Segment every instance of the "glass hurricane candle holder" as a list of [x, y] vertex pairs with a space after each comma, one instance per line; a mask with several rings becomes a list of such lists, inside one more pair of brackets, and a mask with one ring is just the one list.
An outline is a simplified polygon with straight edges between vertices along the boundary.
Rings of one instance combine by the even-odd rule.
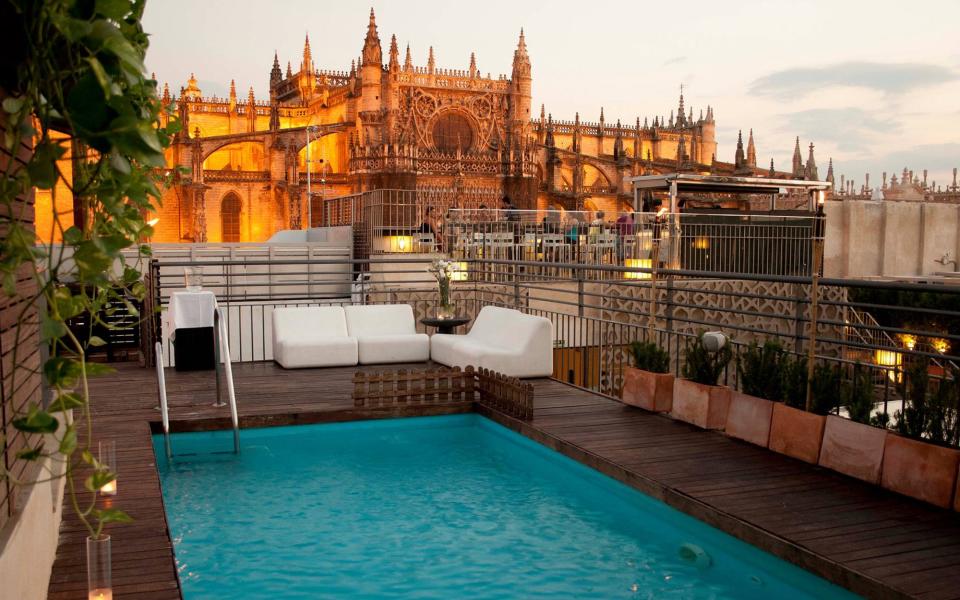
[[111, 536], [101, 534], [98, 538], [86, 537], [88, 586], [88, 600], [112, 600]]
[[[99, 454], [98, 459], [101, 464], [115, 475], [117, 475], [116, 458], [116, 444], [114, 440], [99, 440]], [[103, 496], [112, 496], [116, 495], [118, 490], [116, 477], [102, 486], [98, 492]]]
[[185, 288], [190, 292], [198, 292], [202, 290], [203, 278], [203, 271], [201, 267], [184, 267]]

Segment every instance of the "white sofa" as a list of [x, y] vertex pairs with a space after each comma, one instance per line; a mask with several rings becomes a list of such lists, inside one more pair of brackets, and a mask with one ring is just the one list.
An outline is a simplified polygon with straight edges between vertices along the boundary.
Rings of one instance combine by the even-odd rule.
[[323, 306], [321, 307], [287, 307], [274, 309], [272, 316], [274, 360], [284, 368], [297, 368], [331, 366], [349, 366], [358, 364], [358, 346], [357, 339], [348, 335], [344, 310], [339, 306]]
[[404, 362], [423, 362], [428, 360], [430, 355], [430, 339], [426, 334], [418, 334], [412, 307], [406, 304], [366, 305], [344, 306], [348, 334], [357, 339], [360, 364], [378, 364]]
[[470, 365], [489, 369], [509, 376], [526, 378], [551, 376], [553, 371], [552, 325], [549, 319], [525, 314], [520, 311], [486, 305], [481, 310], [469, 332], [465, 335], [434, 334], [431, 338], [430, 351], [432, 360], [445, 365], [464, 367]]

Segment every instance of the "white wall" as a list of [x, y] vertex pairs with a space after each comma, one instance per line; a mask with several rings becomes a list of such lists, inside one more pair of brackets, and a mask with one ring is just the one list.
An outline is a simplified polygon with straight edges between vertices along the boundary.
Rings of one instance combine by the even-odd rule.
[[826, 209], [825, 275], [829, 277], [918, 277], [959, 271], [955, 263], [942, 264], [937, 262], [949, 253], [949, 259], [960, 260], [960, 205], [916, 202], [844, 200], [827, 202]]

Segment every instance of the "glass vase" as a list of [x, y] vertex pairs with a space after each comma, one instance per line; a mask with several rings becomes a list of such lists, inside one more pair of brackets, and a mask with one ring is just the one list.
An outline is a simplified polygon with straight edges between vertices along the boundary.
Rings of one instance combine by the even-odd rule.
[[102, 534], [98, 538], [86, 537], [88, 588], [88, 600], [112, 600], [111, 536]]
[[444, 304], [442, 303], [437, 306], [436, 312], [436, 319], [453, 319], [456, 315], [456, 307], [452, 303], [448, 303]]
[[[99, 453], [98, 460], [104, 467], [116, 476], [117, 475], [116, 456], [116, 444], [115, 440], [99, 440], [98, 445]], [[100, 487], [99, 492], [101, 496], [115, 496], [118, 491], [118, 483], [116, 478]]]

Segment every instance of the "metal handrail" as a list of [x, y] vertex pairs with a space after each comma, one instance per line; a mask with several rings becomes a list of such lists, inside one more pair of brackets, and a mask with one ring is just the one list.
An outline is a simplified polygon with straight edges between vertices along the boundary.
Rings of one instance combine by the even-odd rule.
[[172, 458], [172, 452], [169, 433], [169, 414], [165, 382], [165, 378], [162, 354], [162, 343], [158, 340], [155, 344], [155, 350], [157, 358], [156, 365], [158, 384], [159, 404], [161, 412], [164, 437], [165, 454], [168, 460]]
[[[239, 434], [239, 423], [232, 370], [232, 366], [225, 320], [219, 307], [215, 311], [215, 317], [220, 353], [223, 357], [223, 365], [226, 377], [226, 384], [232, 423], [234, 446], [234, 453], [238, 455], [240, 451]], [[219, 360], [215, 365], [217, 380], [217, 405], [223, 406], [220, 401], [219, 370]]]

